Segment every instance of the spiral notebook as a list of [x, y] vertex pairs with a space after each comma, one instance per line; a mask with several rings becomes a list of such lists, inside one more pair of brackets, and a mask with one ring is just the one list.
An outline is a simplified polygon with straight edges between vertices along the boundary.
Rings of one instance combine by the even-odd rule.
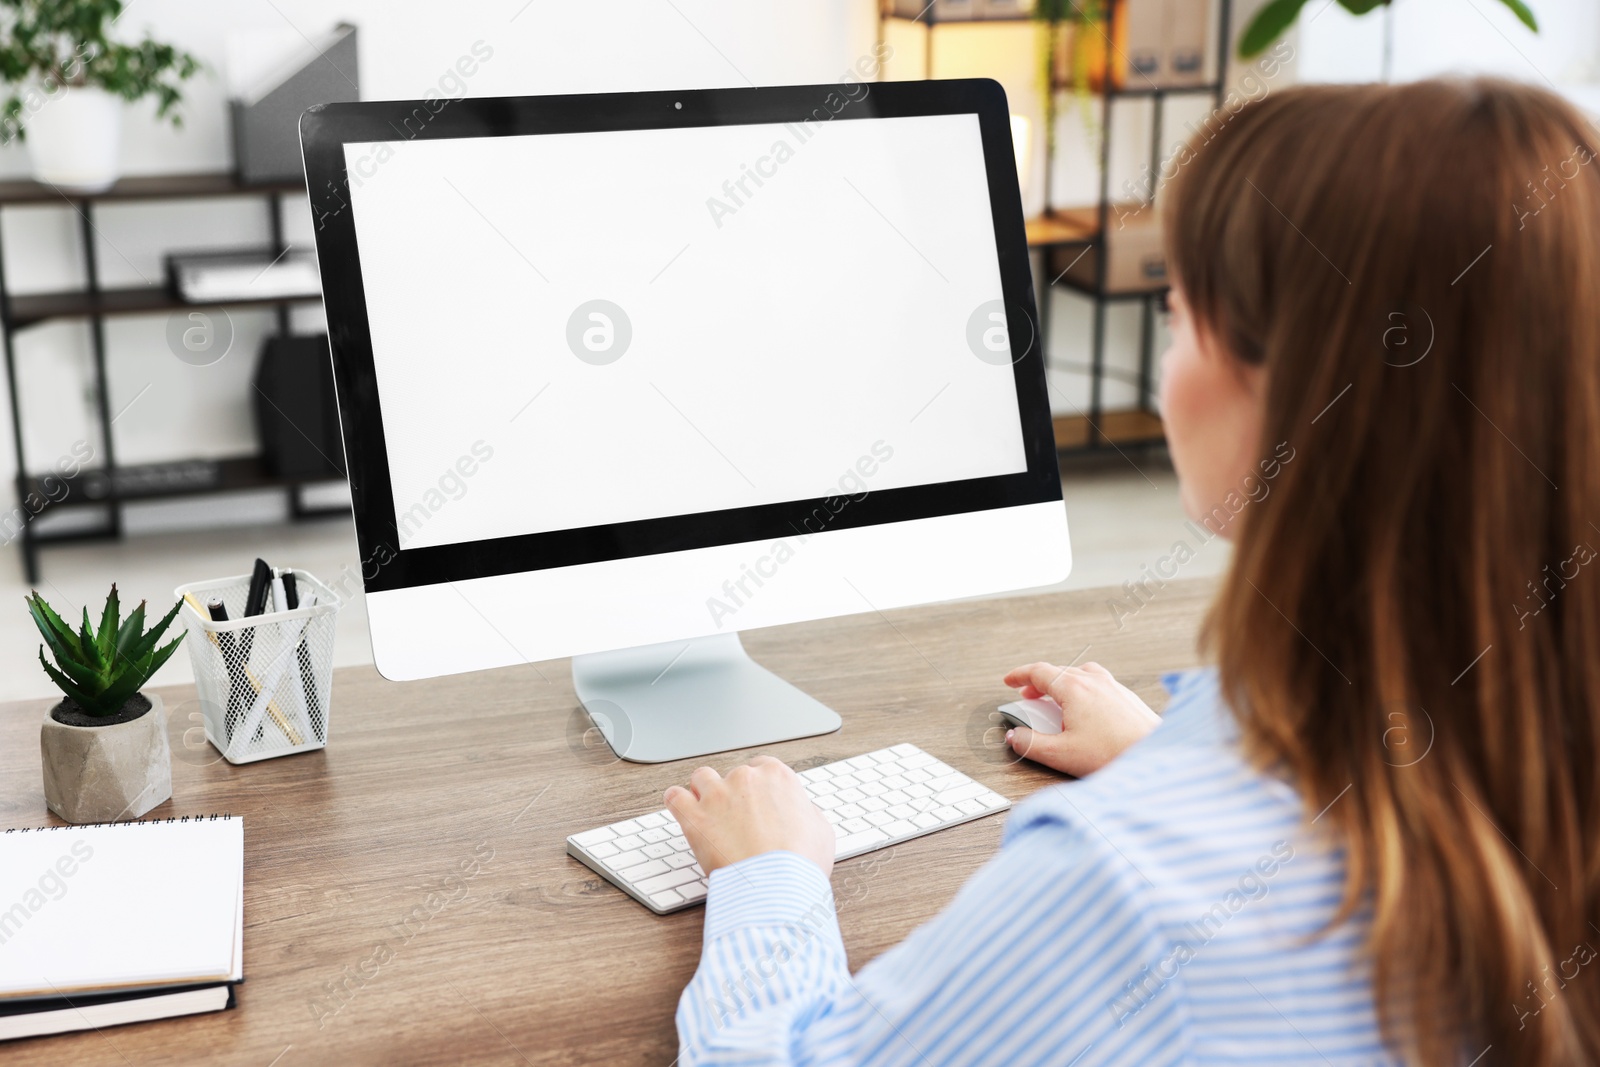
[[0, 1040], [114, 1025], [233, 1007], [233, 985], [242, 980], [243, 820], [222, 815], [150, 821], [0, 831]]

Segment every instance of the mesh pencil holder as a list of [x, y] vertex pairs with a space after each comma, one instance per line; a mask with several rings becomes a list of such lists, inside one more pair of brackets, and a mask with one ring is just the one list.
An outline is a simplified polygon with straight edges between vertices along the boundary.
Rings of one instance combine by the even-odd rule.
[[[187, 631], [206, 738], [229, 762], [239, 764], [323, 748], [327, 742], [337, 595], [310, 574], [294, 569], [300, 607], [253, 616], [244, 615], [251, 576], [243, 575], [189, 584], [174, 590], [185, 603], [180, 613]], [[207, 601], [220, 597], [229, 621], [213, 622], [206, 609]]]

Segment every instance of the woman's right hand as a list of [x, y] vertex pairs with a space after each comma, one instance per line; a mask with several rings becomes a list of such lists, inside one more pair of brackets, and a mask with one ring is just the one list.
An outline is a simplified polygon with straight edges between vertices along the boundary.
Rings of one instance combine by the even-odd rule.
[[1161, 719], [1144, 701], [1097, 663], [1065, 667], [1039, 662], [1014, 669], [1003, 678], [1006, 685], [1020, 689], [1023, 700], [1048, 696], [1063, 708], [1063, 731], [1059, 734], [1045, 734], [1020, 726], [1007, 732], [1007, 743], [1021, 756], [1077, 777], [1084, 777], [1105, 765], [1156, 727]]

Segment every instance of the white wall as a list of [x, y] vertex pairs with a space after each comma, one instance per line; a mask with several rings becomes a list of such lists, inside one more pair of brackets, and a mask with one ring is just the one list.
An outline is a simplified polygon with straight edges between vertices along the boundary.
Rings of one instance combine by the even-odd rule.
[[[262, 42], [300, 34], [314, 37], [343, 19], [359, 26], [361, 90], [364, 99], [422, 97], [479, 40], [494, 53], [468, 81], [468, 94], [482, 96], [836, 81], [871, 43], [876, 27], [870, 0], [588, 0], [476, 0], [445, 4], [408, 0], [135, 0], [123, 16], [123, 36], [150, 33], [201, 56], [211, 67], [187, 85], [182, 130], [155, 123], [149, 103], [129, 107], [123, 121], [123, 167], [128, 174], [227, 170], [231, 165], [225, 109], [224, 44], [232, 33], [256, 34]], [[164, 339], [165, 315], [111, 319], [107, 331], [113, 414], [134, 401], [114, 427], [119, 462], [253, 452], [249, 378], [260, 337], [269, 325], [266, 312], [233, 312], [238, 337], [228, 357], [210, 367], [191, 367], [171, 356]], [[97, 216], [102, 283], [114, 286], [160, 282], [162, 254], [172, 249], [264, 243], [268, 218], [261, 200], [243, 199], [103, 206]], [[47, 468], [81, 438], [95, 443], [87, 326], [53, 322], [19, 336], [20, 387], [29, 467]], [[82, 284], [82, 262], [73, 212], [66, 205], [3, 211], [7, 277], [15, 292], [58, 290]], [[8, 410], [0, 413], [0, 471], [8, 506], [14, 460]], [[25, 147], [0, 148], [0, 178], [29, 175]], [[291, 243], [310, 244], [309, 221], [301, 201], [289, 206]], [[297, 326], [315, 326], [321, 312], [310, 308], [297, 317]]]
[[[1458, 73], [1489, 73], [1563, 88], [1600, 81], [1600, 5], [1591, 0], [1527, 0], [1541, 26], [1538, 36], [1525, 29], [1499, 0], [1397, 0], [1392, 6], [1392, 81]], [[1301, 78], [1311, 81], [1368, 81], [1382, 78], [1386, 16], [1381, 11], [1357, 18], [1333, 3], [1308, 4], [1299, 33], [1302, 44]]]

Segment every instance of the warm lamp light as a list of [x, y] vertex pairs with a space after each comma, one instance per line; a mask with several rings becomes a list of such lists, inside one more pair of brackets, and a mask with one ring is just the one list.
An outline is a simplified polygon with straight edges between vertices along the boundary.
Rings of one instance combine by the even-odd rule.
[[1021, 196], [1024, 202], [1027, 202], [1031, 180], [1032, 133], [1032, 120], [1024, 115], [1010, 114], [1010, 123]]

